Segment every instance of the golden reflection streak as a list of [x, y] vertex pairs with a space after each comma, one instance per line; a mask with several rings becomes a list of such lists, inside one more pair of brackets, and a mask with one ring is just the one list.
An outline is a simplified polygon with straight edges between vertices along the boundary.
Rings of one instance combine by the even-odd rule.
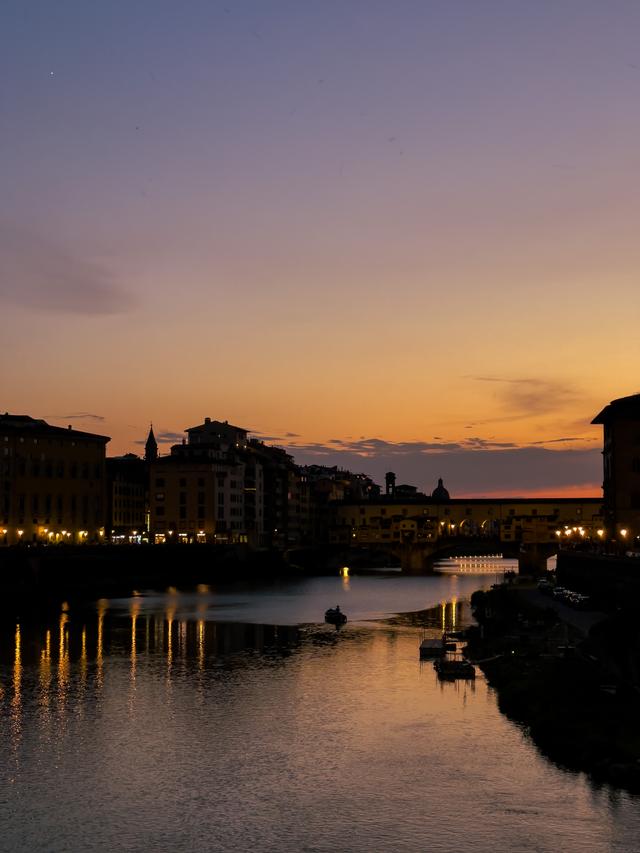
[[137, 622], [140, 609], [140, 600], [137, 598], [133, 598], [130, 605], [131, 625], [131, 639], [130, 662], [130, 679], [131, 689], [129, 701], [129, 713], [133, 716], [135, 709], [136, 675], [137, 653]]
[[81, 636], [80, 673], [82, 685], [86, 684], [87, 668], [87, 644], [86, 646], [87, 633], [86, 626], [83, 626]]
[[47, 629], [45, 637], [45, 647], [41, 651], [39, 669], [40, 703], [41, 707], [48, 710], [50, 703], [51, 662], [51, 632]]
[[170, 674], [173, 660], [173, 648], [172, 644], [173, 640], [172, 633], [172, 629], [176, 608], [175, 604], [173, 604], [168, 606], [166, 611], [167, 633], [167, 665], [168, 671]]
[[443, 634], [446, 630], [446, 602], [441, 602], [441, 624]]
[[457, 610], [457, 606], [458, 602], [457, 597], [454, 596], [451, 603], [452, 620], [451, 618], [452, 626], [452, 630], [456, 630]]
[[201, 671], [204, 667], [205, 650], [204, 643], [204, 633], [205, 623], [203, 619], [197, 621], [197, 632], [198, 654], [198, 660], [199, 668]]
[[140, 602], [136, 599], [132, 599], [130, 610], [131, 618], [131, 673], [132, 679], [135, 679], [137, 653], [137, 621], [140, 608]]
[[69, 670], [68, 639], [68, 633], [66, 627], [69, 617], [65, 611], [60, 614], [58, 630], [59, 634], [58, 651], [58, 699], [61, 704], [66, 698]]
[[51, 632], [48, 628], [45, 634], [45, 646], [41, 651], [39, 669], [39, 686], [40, 690], [39, 705], [43, 709], [42, 716], [43, 721], [46, 725], [51, 723], [50, 707], [51, 703]]
[[21, 651], [21, 634], [20, 625], [16, 623], [14, 651], [13, 682], [13, 695], [11, 703], [12, 710], [11, 715], [11, 725], [13, 745], [14, 751], [18, 749], [21, 737], [21, 714], [22, 710], [21, 699], [21, 684], [22, 674]]
[[96, 683], [101, 688], [103, 681], [103, 644], [104, 622], [105, 613], [108, 608], [108, 603], [106, 599], [101, 599], [97, 602], [98, 614], [97, 635], [96, 658]]
[[22, 709], [21, 686], [22, 673], [21, 652], [21, 640], [20, 625], [16, 624], [14, 647], [13, 685], [13, 693], [11, 701], [11, 706], [9, 726], [9, 735], [11, 747], [13, 754], [13, 764], [16, 770], [19, 768], [19, 751], [22, 738]]

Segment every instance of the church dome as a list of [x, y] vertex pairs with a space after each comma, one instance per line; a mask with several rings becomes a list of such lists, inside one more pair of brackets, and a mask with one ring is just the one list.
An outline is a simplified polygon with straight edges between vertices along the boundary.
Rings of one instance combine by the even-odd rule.
[[432, 491], [431, 497], [435, 500], [441, 502], [450, 500], [450, 496], [448, 490], [444, 487], [442, 478], [439, 478], [437, 487]]

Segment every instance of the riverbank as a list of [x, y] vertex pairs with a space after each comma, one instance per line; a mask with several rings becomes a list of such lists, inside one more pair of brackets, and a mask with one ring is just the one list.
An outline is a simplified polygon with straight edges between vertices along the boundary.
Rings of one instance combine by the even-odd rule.
[[135, 589], [152, 589], [160, 591], [170, 586], [194, 587], [201, 584], [239, 580], [333, 574], [346, 565], [354, 572], [373, 570], [387, 565], [388, 555], [370, 550], [346, 552], [342, 546], [313, 546], [284, 550], [251, 547], [247, 545], [167, 544], [153, 546], [132, 544], [112, 545], [97, 545], [17, 546], [0, 549], [0, 572], [2, 576], [6, 601], [13, 598], [38, 597], [46, 599], [51, 596], [74, 599], [128, 595]]
[[140, 545], [95, 546], [17, 547], [0, 550], [0, 563], [6, 599], [25, 596], [46, 598], [52, 595], [74, 598], [131, 594], [133, 589], [150, 588], [161, 590], [170, 585], [192, 586], [213, 581], [269, 575], [273, 576], [300, 573], [303, 569], [288, 562], [281, 551], [251, 549], [246, 546], [170, 545], [155, 547]]
[[469, 631], [468, 656], [479, 663], [490, 685], [496, 689], [500, 710], [510, 718], [526, 727], [532, 739], [543, 753], [560, 765], [588, 773], [594, 780], [640, 792], [640, 735], [637, 724], [640, 707], [640, 692], [638, 684], [638, 630], [624, 613], [618, 613], [595, 620], [587, 629], [563, 619], [560, 612], [536, 599], [528, 588], [502, 586], [487, 592], [473, 593], [472, 604], [479, 626]]

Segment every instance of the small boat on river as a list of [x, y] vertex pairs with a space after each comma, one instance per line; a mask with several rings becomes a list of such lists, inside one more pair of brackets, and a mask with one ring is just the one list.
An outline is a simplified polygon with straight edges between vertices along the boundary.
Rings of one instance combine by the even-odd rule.
[[338, 605], [336, 608], [329, 608], [325, 613], [325, 622], [338, 626], [344, 625], [347, 621], [347, 617], [340, 609]]

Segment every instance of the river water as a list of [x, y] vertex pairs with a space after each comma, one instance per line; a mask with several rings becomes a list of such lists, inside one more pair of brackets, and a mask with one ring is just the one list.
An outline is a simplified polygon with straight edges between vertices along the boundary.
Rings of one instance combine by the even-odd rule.
[[[135, 595], [80, 607], [58, 602], [46, 612], [28, 611], [0, 628], [0, 850], [5, 851], [337, 851], [379, 851], [564, 851], [636, 851], [640, 849], [640, 800], [606, 787], [595, 788], [584, 775], [560, 769], [541, 756], [522, 730], [499, 713], [495, 695], [480, 674], [474, 682], [439, 683], [432, 666], [417, 659], [420, 637], [463, 625], [470, 619], [468, 599], [472, 591], [496, 582], [491, 568], [462, 566], [457, 574], [450, 565], [442, 576], [408, 577], [383, 573], [350, 577], [327, 577]], [[349, 623], [339, 631], [320, 623], [325, 609], [337, 603], [349, 614]], [[424, 609], [418, 626], [383, 621], [394, 614]]]

